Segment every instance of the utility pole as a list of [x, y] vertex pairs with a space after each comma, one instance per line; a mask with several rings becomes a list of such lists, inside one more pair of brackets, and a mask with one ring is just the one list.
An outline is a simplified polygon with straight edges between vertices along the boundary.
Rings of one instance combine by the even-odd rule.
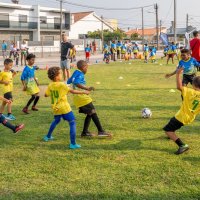
[[174, 0], [174, 41], [176, 44], [177, 40], [176, 42], [177, 38], [177, 34], [176, 30], [177, 26], [177, 4], [176, 0]]
[[158, 5], [156, 2], [154, 9], [155, 7], [156, 17], [156, 36], [157, 50], [159, 47], [159, 28], [158, 15]]
[[186, 32], [188, 32], [189, 20], [189, 15], [187, 13], [186, 18]]
[[162, 31], [162, 20], [160, 20], [160, 35]]
[[144, 49], [144, 8], [143, 7], [141, 8], [142, 14], [142, 43]]
[[63, 0], [60, 0], [60, 42], [62, 42], [62, 17], [63, 13], [62, 9], [63, 5]]
[[104, 36], [103, 23], [103, 14], [101, 17], [101, 22], [102, 22], [101, 27], [101, 31], [102, 45], [102, 50], [103, 52], [104, 44]]

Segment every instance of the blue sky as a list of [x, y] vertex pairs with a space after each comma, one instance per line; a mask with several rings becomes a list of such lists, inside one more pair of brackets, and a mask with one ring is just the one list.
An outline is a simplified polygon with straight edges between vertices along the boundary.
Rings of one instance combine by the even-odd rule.
[[[119, 8], [123, 8], [136, 7], [148, 5], [158, 3], [159, 9], [159, 20], [161, 19], [163, 21], [163, 25], [169, 27], [173, 18], [173, 4], [174, 0], [123, 0], [125, 1], [119, 0], [75, 0], [77, 1], [71, 0], [67, 0], [69, 1], [92, 6], [112, 8], [112, 7]], [[80, 7], [68, 5], [69, 4], [64, 4], [64, 8], [71, 11], [71, 12], [75, 12], [93, 10], [99, 15], [103, 15], [106, 18], [116, 18], [119, 22], [119, 26], [125, 29], [129, 28], [141, 28], [141, 10], [121, 11], [112, 11], [100, 10], [88, 9]], [[177, 23], [178, 27], [186, 27], [186, 14], [189, 13], [189, 25], [193, 25], [200, 28], [200, 15], [199, 11], [200, 5], [200, 0], [177, 0]], [[144, 17], [145, 27], [155, 27], [155, 16], [153, 7], [149, 7], [144, 10]], [[32, 1], [28, 0], [20, 0], [20, 4], [30, 4], [31, 1], [33, 5], [34, 4], [39, 4], [43, 6], [54, 7], [59, 7], [59, 2], [55, 0], [36, 0]], [[10, 3], [12, 0], [0, 0], [2, 2]]]

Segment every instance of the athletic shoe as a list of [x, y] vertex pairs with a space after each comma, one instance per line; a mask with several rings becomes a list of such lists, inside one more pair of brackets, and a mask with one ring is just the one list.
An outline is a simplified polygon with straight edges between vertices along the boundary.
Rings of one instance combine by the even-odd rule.
[[82, 131], [81, 137], [93, 137], [95, 135], [89, 132], [83, 133]]
[[70, 144], [69, 147], [71, 149], [76, 149], [81, 148], [81, 146], [77, 144], [72, 145], [74, 144]]
[[108, 133], [103, 131], [104, 132], [98, 132], [98, 136], [101, 137], [111, 137], [111, 134]]
[[33, 111], [39, 111], [34, 105], [32, 108]]
[[11, 121], [16, 120], [15, 116], [11, 114], [10, 115], [6, 115], [4, 116], [6, 119]]
[[31, 114], [28, 112], [28, 108], [26, 107], [24, 107], [22, 111], [23, 112], [26, 114]]
[[23, 129], [25, 125], [23, 124], [19, 125], [17, 125], [15, 129], [14, 133], [17, 133]]
[[54, 139], [55, 138], [51, 136], [49, 139], [46, 135], [43, 139], [46, 143], [47, 142]]
[[174, 153], [177, 155], [184, 153], [184, 152], [189, 150], [189, 146], [186, 144], [183, 146], [179, 147], [178, 151]]

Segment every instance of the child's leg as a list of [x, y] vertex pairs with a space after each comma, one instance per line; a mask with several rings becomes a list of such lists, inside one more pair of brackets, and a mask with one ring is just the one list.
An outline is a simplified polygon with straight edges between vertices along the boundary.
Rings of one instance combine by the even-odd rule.
[[6, 127], [10, 129], [14, 132], [15, 132], [16, 128], [16, 126], [14, 126], [7, 121], [3, 115], [0, 115], [0, 123], [1, 123]]
[[36, 94], [34, 102], [32, 108], [32, 110], [37, 111], [39, 110], [35, 108], [40, 98], [40, 96], [37, 96], [40, 94]]
[[90, 115], [86, 115], [86, 117], [84, 123], [83, 132], [81, 133], [85, 134], [89, 132], [89, 129], [88, 131], [90, 123], [92, 118], [91, 117]]
[[7, 103], [3, 101], [0, 109], [0, 114], [3, 114], [4, 110], [5, 107]]
[[28, 102], [26, 106], [27, 109], [35, 99], [37, 97], [34, 95], [32, 95]]
[[75, 117], [72, 111], [64, 115], [62, 115], [63, 119], [69, 122], [70, 130], [70, 143], [74, 145], [76, 144], [76, 122]]
[[54, 130], [59, 123], [61, 119], [61, 115], [56, 115], [55, 117], [54, 115], [54, 120], [51, 124], [50, 128], [47, 135], [48, 138], [51, 138], [51, 136]]
[[104, 132], [104, 131], [101, 124], [97, 114], [96, 115], [96, 111], [95, 113], [91, 114], [91, 117], [96, 126], [98, 130], [98, 132]]

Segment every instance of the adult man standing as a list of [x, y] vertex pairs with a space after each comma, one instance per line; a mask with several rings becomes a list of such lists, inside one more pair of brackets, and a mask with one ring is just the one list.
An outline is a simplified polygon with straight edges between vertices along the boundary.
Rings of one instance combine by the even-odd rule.
[[7, 42], [6, 44], [5, 40], [3, 40], [2, 47], [2, 54], [4, 61], [6, 59], [7, 55]]
[[[64, 32], [62, 35], [61, 50], [61, 68], [63, 72], [63, 75], [65, 82], [68, 78], [69, 80], [70, 74], [70, 60], [69, 58], [70, 50], [71, 48], [74, 52], [75, 50], [74, 45], [70, 44], [72, 43], [67, 42], [67, 36]], [[67, 78], [66, 76], [67, 74]]]
[[[195, 58], [199, 63], [200, 61], [200, 42], [199, 35], [198, 31], [194, 31], [193, 34], [194, 38], [190, 41], [190, 48], [192, 52], [192, 57]], [[199, 67], [198, 70], [199, 71], [200, 71]]]

